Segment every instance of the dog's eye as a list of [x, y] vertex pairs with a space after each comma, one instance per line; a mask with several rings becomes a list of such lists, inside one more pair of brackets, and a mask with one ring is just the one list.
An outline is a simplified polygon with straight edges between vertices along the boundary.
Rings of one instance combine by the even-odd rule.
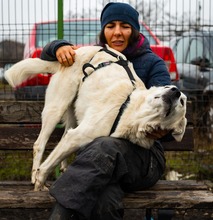
[[153, 97], [156, 99], [161, 98], [158, 96]]
[[180, 102], [183, 107], [184, 105], [184, 100], [182, 99], [180, 99]]

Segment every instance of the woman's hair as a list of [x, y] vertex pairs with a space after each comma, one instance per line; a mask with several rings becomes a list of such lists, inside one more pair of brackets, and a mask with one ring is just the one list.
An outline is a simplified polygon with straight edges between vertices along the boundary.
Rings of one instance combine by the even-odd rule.
[[[131, 27], [132, 31], [131, 35], [129, 39], [128, 46], [130, 46], [130, 47], [134, 45], [138, 40], [140, 33], [139, 31]], [[103, 28], [100, 33], [99, 36], [99, 43], [100, 45], [104, 45], [108, 43], [107, 42], [104, 34], [104, 28]]]

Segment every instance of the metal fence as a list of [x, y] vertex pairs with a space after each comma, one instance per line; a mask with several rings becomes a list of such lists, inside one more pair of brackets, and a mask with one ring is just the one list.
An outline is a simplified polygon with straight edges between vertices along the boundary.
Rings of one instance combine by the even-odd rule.
[[[213, 179], [213, 93], [213, 7], [213, 2], [210, 0], [130, 0], [128, 1], [122, 1], [130, 4], [138, 10], [140, 15], [140, 20], [144, 22], [151, 30], [155, 36], [159, 38], [160, 44], [171, 47], [175, 55], [180, 79], [176, 82], [194, 104], [193, 115], [196, 127], [195, 142], [195, 153], [184, 152], [180, 153], [174, 152], [166, 153], [168, 170], [174, 170], [182, 174], [182, 178]], [[3, 78], [4, 71], [12, 65], [30, 54], [34, 47], [40, 48], [52, 40], [59, 38], [64, 38], [75, 44], [91, 44], [97, 42], [97, 34], [100, 30], [99, 19], [101, 11], [105, 4], [112, 1], [99, 0], [0, 0], [0, 100], [15, 99], [14, 91], [6, 84]], [[49, 22], [61, 20], [83, 20], [83, 23], [64, 23], [63, 34], [61, 27], [56, 23]]]

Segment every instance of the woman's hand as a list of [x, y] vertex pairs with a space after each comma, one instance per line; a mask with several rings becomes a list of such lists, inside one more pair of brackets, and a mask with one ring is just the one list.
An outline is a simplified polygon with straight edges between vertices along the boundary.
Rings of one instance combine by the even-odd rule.
[[80, 47], [75, 46], [67, 45], [66, 46], [62, 46], [58, 48], [56, 52], [56, 56], [59, 62], [63, 65], [67, 67], [71, 66], [75, 61], [75, 50], [79, 48]]

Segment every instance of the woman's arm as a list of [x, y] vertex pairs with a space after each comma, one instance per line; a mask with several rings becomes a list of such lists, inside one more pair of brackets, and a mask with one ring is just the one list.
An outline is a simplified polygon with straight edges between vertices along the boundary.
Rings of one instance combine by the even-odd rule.
[[65, 40], [55, 40], [49, 43], [44, 47], [42, 52], [41, 55], [41, 59], [51, 61], [55, 61], [57, 60], [56, 53], [57, 49], [60, 47], [67, 45], [73, 45], [71, 44]]
[[55, 40], [45, 46], [41, 54], [41, 59], [49, 61], [59, 61], [62, 65], [67, 66], [68, 66], [72, 65], [75, 60], [75, 51], [73, 51], [79, 47], [74, 46], [70, 43], [65, 40]]

